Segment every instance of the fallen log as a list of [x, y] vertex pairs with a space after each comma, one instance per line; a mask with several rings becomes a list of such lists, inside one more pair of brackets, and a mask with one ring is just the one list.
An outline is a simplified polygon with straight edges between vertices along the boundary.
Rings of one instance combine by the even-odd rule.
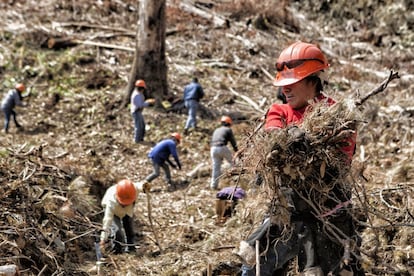
[[182, 1], [180, 3], [180, 8], [185, 11], [196, 15], [206, 19], [211, 20], [214, 25], [218, 27], [222, 27], [226, 25], [227, 25], [227, 23], [225, 19], [223, 19], [216, 14], [211, 11], [206, 11], [195, 6], [193, 4]]
[[64, 48], [73, 47], [77, 45], [83, 45], [94, 46], [102, 48], [114, 49], [127, 51], [132, 52], [136, 50], [133, 48], [111, 44], [97, 42], [89, 41], [85, 41], [72, 38], [64, 37], [66, 38], [55, 38], [53, 37], [48, 39], [48, 43], [47, 44], [49, 49], [54, 49], [56, 50]]

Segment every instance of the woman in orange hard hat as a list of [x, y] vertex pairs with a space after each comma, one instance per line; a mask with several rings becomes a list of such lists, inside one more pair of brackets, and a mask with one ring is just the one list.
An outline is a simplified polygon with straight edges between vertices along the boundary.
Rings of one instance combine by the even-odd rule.
[[[281, 238], [284, 229], [272, 223], [270, 218], [265, 219], [262, 225], [245, 240], [241, 242], [238, 254], [245, 261], [242, 267], [242, 276], [255, 276], [255, 258], [254, 247], [256, 240], [260, 241], [261, 250], [260, 267], [260, 276], [273, 275], [285, 275], [290, 260], [298, 256], [299, 270], [306, 275], [365, 275], [358, 262], [358, 252], [353, 252], [354, 255], [348, 264], [343, 262], [344, 247], [341, 241], [333, 241], [326, 232], [316, 229], [324, 229], [322, 222], [314, 215], [310, 206], [302, 197], [306, 196], [285, 187], [287, 191], [285, 197], [292, 200], [291, 223], [292, 234], [286, 239]], [[265, 124], [265, 131], [277, 131], [284, 128], [288, 128], [288, 134], [297, 138], [304, 137], [305, 133], [300, 126], [306, 111], [312, 102], [319, 102], [323, 101], [328, 105], [336, 104], [334, 100], [322, 94], [324, 72], [329, 66], [326, 58], [318, 46], [298, 41], [292, 44], [282, 51], [276, 63], [277, 72], [274, 85], [282, 88], [287, 104], [273, 104], [267, 114]], [[343, 190], [337, 189], [330, 192], [330, 199], [326, 203], [325, 209], [336, 210], [327, 218], [330, 224], [350, 238], [357, 236], [354, 230], [352, 217], [345, 207], [350, 203], [350, 190], [346, 186]], [[341, 148], [351, 163], [355, 147], [356, 134], [345, 141], [347, 145]], [[337, 205], [343, 203], [342, 207], [335, 209]]]
[[[134, 238], [133, 219], [132, 220], [135, 203], [137, 199], [139, 191], [149, 192], [150, 188], [150, 184], [148, 183], [140, 182], [134, 183], [128, 179], [124, 179], [107, 189], [100, 205], [104, 208], [103, 231], [101, 232], [100, 243], [102, 251], [111, 233], [111, 229], [115, 229], [115, 236], [112, 245], [111, 251], [117, 254], [124, 252], [134, 252], [135, 250]], [[126, 245], [125, 249], [123, 251], [123, 245]]]

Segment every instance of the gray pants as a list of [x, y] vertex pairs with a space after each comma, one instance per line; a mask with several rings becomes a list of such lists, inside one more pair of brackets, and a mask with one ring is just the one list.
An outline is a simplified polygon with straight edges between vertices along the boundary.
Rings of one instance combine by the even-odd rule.
[[232, 165], [232, 154], [228, 147], [226, 146], [212, 146], [210, 151], [212, 162], [212, 174], [210, 186], [213, 190], [218, 188], [219, 181], [219, 177], [221, 176], [221, 167], [224, 159], [226, 159], [229, 164]]
[[164, 171], [165, 175], [165, 182], [166, 180], [167, 184], [171, 184], [172, 183], [170, 169], [167, 163], [165, 162], [161, 164], [155, 163], [157, 162], [152, 161], [153, 169], [153, 173], [146, 177], [146, 180], [149, 182], [153, 181], [155, 178], [159, 177], [160, 173], [160, 169], [161, 167]]
[[185, 129], [194, 128], [198, 127], [197, 126], [197, 121], [196, 117], [197, 111], [199, 107], [199, 102], [195, 100], [186, 100], [185, 102], [185, 106], [188, 110], [188, 118], [185, 125]]

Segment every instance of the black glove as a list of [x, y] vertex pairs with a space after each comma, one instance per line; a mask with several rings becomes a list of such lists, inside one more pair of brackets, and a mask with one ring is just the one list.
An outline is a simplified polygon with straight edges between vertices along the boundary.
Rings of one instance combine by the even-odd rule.
[[305, 131], [302, 129], [296, 126], [293, 126], [288, 129], [288, 134], [291, 139], [297, 141], [303, 139], [305, 135]]

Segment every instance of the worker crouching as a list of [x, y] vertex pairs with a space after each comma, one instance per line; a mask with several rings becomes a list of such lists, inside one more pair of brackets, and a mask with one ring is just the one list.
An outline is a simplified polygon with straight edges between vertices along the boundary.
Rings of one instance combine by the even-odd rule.
[[[112, 245], [111, 252], [118, 254], [122, 253], [123, 251], [127, 253], [135, 251], [133, 220], [133, 215], [135, 203], [137, 199], [139, 191], [149, 192], [150, 188], [150, 183], [139, 182], [135, 183], [127, 179], [125, 179], [120, 181], [115, 185], [108, 188], [102, 200], [101, 204], [105, 211], [103, 221], [103, 231], [101, 232], [100, 243], [101, 250], [104, 251], [106, 242], [111, 234], [115, 236]], [[110, 229], [114, 229], [113, 234]], [[126, 245], [125, 249], [122, 248]]]

